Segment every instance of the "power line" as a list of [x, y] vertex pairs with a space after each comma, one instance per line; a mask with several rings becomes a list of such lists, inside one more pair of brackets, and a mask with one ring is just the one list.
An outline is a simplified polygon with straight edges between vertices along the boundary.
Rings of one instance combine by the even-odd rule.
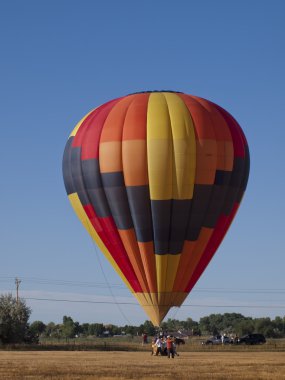
[[[43, 284], [48, 285], [71, 286], [98, 288], [110, 288], [126, 289], [125, 285], [121, 284], [112, 284], [106, 285], [105, 283], [97, 282], [87, 282], [68, 280], [45, 279], [33, 277], [21, 277], [21, 281], [24, 282]], [[239, 288], [193, 288], [192, 293], [196, 292], [200, 293], [253, 293], [260, 294], [258, 293], [279, 294], [285, 294], [285, 289], [281, 289], [273, 288], [272, 289], [266, 288], [259, 289], [255, 288], [243, 288], [245, 289]], [[14, 281], [15, 277], [9, 276], [0, 276], [0, 282], [7, 282]]]
[[[27, 297], [21, 297], [22, 299], [29, 300], [43, 301], [56, 302], [78, 303], [95, 304], [107, 304], [113, 305], [115, 304], [126, 305], [141, 306], [137, 303], [133, 302], [124, 302], [102, 301], [81, 300], [59, 299], [49, 298]], [[285, 305], [220, 305], [198, 304], [183, 304], [179, 307], [196, 307], [219, 308], [250, 308], [271, 309], [285, 309]], [[169, 305], [161, 305], [164, 306], [171, 306]], [[148, 306], [146, 305], [140, 305], [143, 306]]]
[[[85, 282], [66, 280], [58, 280], [44, 279], [32, 277], [21, 277], [21, 278], [24, 282], [35, 283], [53, 285], [73, 286], [86, 287], [99, 287], [104, 288], [108, 287], [105, 283], [95, 282]], [[14, 279], [14, 277], [8, 276], [0, 276], [0, 282], [9, 282]], [[114, 288], [120, 288], [124, 289], [125, 287], [124, 285], [120, 284], [109, 284]]]
[[133, 302], [123, 302], [105, 301], [99, 301], [77, 300], [59, 299], [42, 298], [32, 297], [20, 297], [23, 299], [28, 300], [47, 301], [61, 302], [76, 303], [98, 304], [108, 304], [112, 305], [116, 304], [125, 305], [140, 305]]

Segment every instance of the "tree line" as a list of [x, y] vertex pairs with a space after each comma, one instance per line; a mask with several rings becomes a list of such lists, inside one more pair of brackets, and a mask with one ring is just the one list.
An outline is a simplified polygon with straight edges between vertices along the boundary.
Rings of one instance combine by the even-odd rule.
[[[29, 324], [29, 319], [31, 314], [31, 310], [22, 299], [17, 300], [10, 294], [6, 295], [0, 295], [0, 341], [2, 344], [28, 342], [36, 342], [41, 338], [55, 338], [60, 339], [64, 338], [91, 337], [105, 337], [117, 335], [128, 335], [132, 336], [141, 335], [145, 333], [150, 336], [156, 335], [158, 331], [149, 320], [138, 326], [127, 325], [119, 326], [111, 324], [95, 323], [80, 323], [74, 320], [69, 316], [64, 316], [61, 323], [35, 321]], [[262, 333], [268, 338], [285, 338], [285, 317], [276, 316], [273, 320], [268, 317], [258, 318], [247, 317], [239, 313], [225, 313], [223, 314], [213, 314], [203, 317], [199, 321], [195, 321], [189, 317], [183, 321], [170, 318], [161, 324], [160, 330], [164, 331], [173, 332], [184, 331], [191, 335], [216, 335], [221, 333], [230, 334], [236, 334], [240, 336], [250, 333]]]

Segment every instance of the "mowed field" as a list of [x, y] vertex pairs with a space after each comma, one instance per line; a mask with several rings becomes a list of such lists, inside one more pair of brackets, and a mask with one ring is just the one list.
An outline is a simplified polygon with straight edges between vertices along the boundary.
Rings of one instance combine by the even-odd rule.
[[285, 352], [181, 352], [180, 356], [173, 359], [159, 356], [155, 357], [151, 356], [149, 352], [103, 352], [73, 351], [69, 352], [55, 351], [0, 351], [0, 380], [21, 379], [37, 380], [46, 379], [58, 380], [93, 379], [171, 379], [255, 379], [285, 379]]

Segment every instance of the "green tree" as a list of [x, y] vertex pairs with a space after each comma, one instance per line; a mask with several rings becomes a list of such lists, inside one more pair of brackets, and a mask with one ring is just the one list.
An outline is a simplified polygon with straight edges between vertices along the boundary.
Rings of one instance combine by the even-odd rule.
[[105, 330], [105, 328], [103, 324], [101, 323], [91, 323], [90, 325], [89, 323], [88, 334], [89, 335], [98, 336], [102, 335]]
[[192, 332], [193, 335], [200, 335], [201, 333], [198, 322], [195, 321], [191, 318], [187, 318], [187, 320], [185, 321], [181, 321], [181, 325], [183, 330], [187, 330]]
[[279, 316], [277, 316], [272, 322], [274, 327], [275, 337], [279, 337], [280, 338], [285, 336], [285, 319], [283, 319]]
[[25, 301], [21, 299], [17, 300], [10, 294], [5, 295], [0, 295], [0, 339], [4, 344], [9, 343], [18, 343], [23, 342], [27, 333], [28, 329], [28, 320], [31, 313], [31, 308], [27, 307]]
[[52, 337], [52, 336], [56, 329], [56, 324], [53, 322], [49, 322], [46, 326], [45, 330], [43, 334], [43, 335], [47, 337]]
[[41, 321], [35, 321], [29, 326], [29, 330], [34, 336], [38, 336], [38, 337], [44, 333], [46, 328], [46, 325]]
[[49, 322], [46, 327], [44, 334], [46, 336], [52, 338], [57, 338], [57, 339], [61, 338], [62, 325], [60, 324], [56, 324], [53, 322]]
[[108, 331], [110, 336], [116, 335], [120, 335], [121, 333], [121, 328], [115, 325], [111, 324], [108, 324], [104, 326], [104, 331], [106, 332]]
[[167, 331], [168, 330], [168, 326], [167, 322], [162, 322], [160, 325], [160, 330], [163, 331]]
[[[212, 314], [208, 316], [201, 318], [199, 324], [200, 329], [205, 333], [210, 333], [214, 335], [224, 332], [225, 333], [236, 333], [237, 326], [239, 326], [240, 322], [244, 321], [249, 319], [238, 313], [226, 313], [224, 314]], [[241, 325], [243, 326], [248, 325], [248, 323]], [[243, 327], [237, 327], [240, 329]]]
[[200, 320], [199, 324], [201, 329], [203, 333], [207, 333], [211, 334], [216, 335], [221, 331], [222, 331], [222, 315], [220, 314], [211, 314], [210, 316], [202, 317]]
[[175, 331], [179, 330], [182, 326], [180, 321], [175, 319], [168, 318], [167, 323], [166, 321], [167, 325], [167, 330], [170, 331]]
[[61, 335], [66, 338], [71, 338], [75, 337], [76, 331], [76, 326], [72, 318], [67, 316], [64, 316], [63, 318], [63, 322], [61, 331]]
[[124, 330], [125, 334], [129, 334], [133, 336], [136, 335], [137, 335], [138, 331], [138, 327], [134, 326], [125, 325], [123, 328], [123, 332]]
[[144, 323], [144, 331], [148, 336], [152, 336], [155, 335], [156, 331], [155, 327], [153, 326], [152, 322], [151, 322], [148, 320], [147, 319]]
[[270, 338], [276, 338], [281, 335], [278, 333], [278, 329], [275, 328], [275, 323], [268, 317], [266, 318], [259, 318], [254, 320], [255, 330], [255, 332], [260, 333], [261, 333], [267, 337]]
[[242, 336], [246, 334], [253, 333], [255, 329], [254, 322], [252, 319], [253, 318], [247, 318], [235, 324], [235, 331], [238, 336]]
[[146, 320], [143, 325], [140, 325], [139, 332], [139, 334], [145, 333], [149, 336], [152, 336], [156, 334], [156, 330], [152, 323], [148, 320]]
[[83, 323], [81, 326], [83, 336], [87, 337], [89, 334], [89, 328], [90, 324], [88, 323]]

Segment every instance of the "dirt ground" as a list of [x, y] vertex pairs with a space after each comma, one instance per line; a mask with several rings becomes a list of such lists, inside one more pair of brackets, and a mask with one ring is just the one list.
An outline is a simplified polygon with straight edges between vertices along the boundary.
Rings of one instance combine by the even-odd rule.
[[184, 352], [174, 359], [160, 356], [154, 357], [146, 352], [64, 352], [55, 351], [51, 352], [4, 351], [0, 351], [0, 380], [21, 379], [37, 380], [48, 379], [54, 380], [97, 379], [138, 379], [142, 380], [149, 379], [221, 379], [225, 380], [230, 379], [268, 379], [285, 379], [285, 352], [228, 352], [224, 353], [218, 352]]

